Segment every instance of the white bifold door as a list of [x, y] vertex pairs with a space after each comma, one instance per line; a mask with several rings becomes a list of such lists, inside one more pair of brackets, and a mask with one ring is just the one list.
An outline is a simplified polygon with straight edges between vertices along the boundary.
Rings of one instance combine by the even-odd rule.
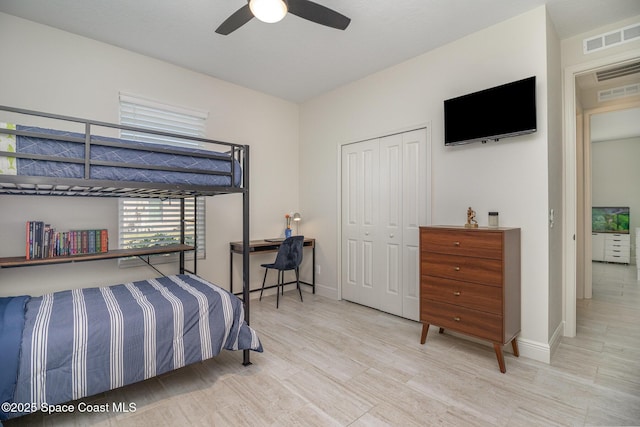
[[419, 320], [419, 225], [426, 224], [427, 202], [427, 159], [426, 128], [342, 146], [341, 242], [342, 266], [342, 298], [410, 319]]

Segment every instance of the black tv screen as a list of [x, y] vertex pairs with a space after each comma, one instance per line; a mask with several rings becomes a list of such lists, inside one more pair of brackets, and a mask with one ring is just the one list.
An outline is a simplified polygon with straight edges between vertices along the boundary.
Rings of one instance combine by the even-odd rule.
[[536, 78], [533, 76], [528, 78], [450, 99], [444, 101], [444, 122], [445, 145], [451, 145], [464, 144], [479, 141], [497, 140], [508, 137], [536, 132], [537, 127], [536, 114], [536, 97], [535, 92]]

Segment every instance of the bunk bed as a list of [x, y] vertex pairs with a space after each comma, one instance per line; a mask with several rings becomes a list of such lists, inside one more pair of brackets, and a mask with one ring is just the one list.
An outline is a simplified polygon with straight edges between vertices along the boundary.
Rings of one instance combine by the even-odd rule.
[[[0, 297], [0, 362], [3, 368], [0, 374], [0, 420], [11, 418], [136, 382], [216, 355], [223, 349], [243, 351], [243, 365], [250, 364], [249, 350], [262, 352], [260, 340], [249, 324], [249, 146], [136, 128], [4, 106], [0, 106], [0, 122], [20, 118], [36, 123], [53, 121], [62, 124], [56, 129], [16, 123], [0, 123], [0, 195], [28, 195], [180, 199], [181, 205], [180, 244], [138, 249], [112, 249], [104, 253], [31, 259], [21, 256], [0, 258], [0, 276], [3, 268], [137, 256], [141, 257], [179, 252], [179, 274], [131, 283], [57, 292], [40, 296]], [[197, 275], [197, 256], [193, 256], [192, 269], [185, 266], [185, 252], [198, 249], [185, 243], [185, 199], [230, 194], [241, 194], [243, 201], [243, 291], [241, 299]], [[195, 146], [187, 148], [118, 139], [112, 136], [122, 130], [144, 132], [160, 139], [188, 140]]]

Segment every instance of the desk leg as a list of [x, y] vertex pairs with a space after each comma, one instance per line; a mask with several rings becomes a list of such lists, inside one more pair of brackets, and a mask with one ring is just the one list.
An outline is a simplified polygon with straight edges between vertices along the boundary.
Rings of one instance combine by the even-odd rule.
[[312, 293], [315, 294], [316, 276], [316, 252], [315, 243], [312, 249]]

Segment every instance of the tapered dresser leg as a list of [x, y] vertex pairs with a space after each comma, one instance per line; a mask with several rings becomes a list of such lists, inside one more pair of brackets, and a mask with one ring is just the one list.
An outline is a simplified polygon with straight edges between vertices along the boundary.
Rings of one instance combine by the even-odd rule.
[[502, 349], [502, 345], [498, 343], [493, 343], [493, 345], [499, 365], [499, 366], [501, 373], [506, 373], [505, 363], [503, 354]]
[[429, 324], [427, 323], [423, 323], [420, 343], [423, 344], [425, 343], [429, 327]]
[[519, 357], [519, 351], [518, 347], [517, 340], [518, 339], [514, 338], [511, 343], [512, 345], [513, 353], [515, 357]]

